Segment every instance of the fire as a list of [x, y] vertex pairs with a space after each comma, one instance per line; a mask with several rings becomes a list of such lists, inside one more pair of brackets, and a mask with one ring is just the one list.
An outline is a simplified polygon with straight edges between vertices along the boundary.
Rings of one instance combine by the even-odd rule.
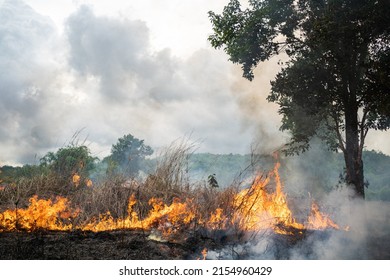
[[208, 252], [207, 248], [204, 248], [201, 252], [202, 258], [197, 258], [197, 260], [206, 260], [207, 254]]
[[85, 181], [86, 186], [88, 187], [92, 187], [93, 185], [93, 184], [92, 180], [87, 178]]
[[152, 207], [148, 215], [145, 219], [139, 219], [138, 214], [134, 211], [134, 207], [137, 202], [133, 194], [129, 199], [128, 203], [127, 216], [123, 218], [114, 219], [109, 212], [99, 216], [99, 219], [94, 219], [80, 228], [81, 230], [85, 230], [96, 231], [94, 232], [121, 229], [128, 229], [133, 230], [140, 229], [149, 230], [153, 228], [157, 228], [163, 236], [170, 236], [180, 231], [180, 229], [183, 225], [187, 225], [194, 221], [196, 217], [195, 213], [191, 210], [189, 201], [185, 202], [180, 202], [177, 198], [169, 205], [164, 204], [161, 199], [153, 198], [149, 200], [149, 203]]
[[206, 225], [208, 226], [206, 227], [212, 229], [210, 230], [224, 229], [226, 228], [227, 218], [223, 213], [223, 209], [219, 208], [217, 208], [214, 213], [211, 213], [210, 217]]
[[340, 227], [335, 223], [325, 214], [319, 211], [319, 209], [318, 205], [314, 202], [312, 204], [311, 210], [311, 214], [308, 219], [307, 224], [307, 228], [310, 229], [324, 229], [329, 228], [340, 229]]
[[[272, 171], [264, 178], [258, 176], [250, 188], [242, 191], [236, 196], [234, 203], [236, 210], [233, 217], [234, 223], [238, 223], [239, 227], [240, 228], [247, 231], [256, 231], [266, 229], [273, 229], [275, 232], [283, 234], [289, 234], [288, 228], [292, 229], [292, 228], [300, 230], [304, 228], [304, 225], [299, 223], [292, 217], [292, 213], [287, 204], [286, 196], [283, 192], [283, 189], [280, 177], [278, 171], [281, 163], [277, 163]], [[274, 177], [275, 185], [276, 185], [275, 192], [270, 192], [266, 189], [269, 184], [272, 177]]]
[[[79, 187], [81, 181], [81, 177], [78, 173], [74, 173], [73, 177], [72, 175], [72, 180], [73, 184], [75, 187]], [[88, 187], [92, 187], [93, 185], [93, 183], [91, 179], [87, 178], [84, 181], [85, 185]]]
[[[67, 231], [74, 230], [90, 231], [97, 232], [121, 229], [130, 230], [157, 230], [164, 239], [171, 239], [181, 235], [188, 230], [193, 230], [197, 225], [212, 231], [233, 228], [237, 228], [242, 231], [255, 232], [263, 230], [272, 230], [277, 233], [284, 234], [302, 233], [306, 229], [318, 229], [322, 230], [327, 228], [340, 229], [328, 216], [319, 211], [319, 206], [313, 202], [310, 215], [305, 225], [296, 221], [288, 205], [279, 173], [280, 164], [278, 162], [273, 169], [265, 176], [258, 176], [250, 188], [242, 190], [234, 195], [232, 204], [227, 208], [217, 208], [210, 213], [202, 216], [199, 206], [191, 199], [181, 200], [175, 197], [170, 204], [165, 203], [162, 199], [153, 197], [148, 201], [150, 211], [141, 218], [138, 209], [138, 202], [134, 194], [129, 197], [127, 205], [127, 214], [123, 217], [113, 217], [110, 212], [103, 213], [80, 224], [73, 223], [81, 211], [72, 209], [67, 198], [58, 197], [53, 201], [49, 199], [38, 199], [37, 195], [30, 198], [28, 208], [7, 210], [0, 214], [0, 231], [12, 231], [16, 230], [33, 231], [38, 229]], [[80, 181], [77, 172], [72, 180], [76, 184]], [[207, 254], [207, 250], [203, 253], [203, 257]], [[274, 185], [274, 191], [269, 190]]]
[[38, 199], [36, 195], [29, 199], [30, 204], [29, 207], [25, 209], [21, 209], [7, 210], [0, 214], [0, 231], [24, 230], [31, 231], [39, 229], [68, 231], [72, 228], [70, 220], [78, 215], [78, 210], [70, 211], [68, 208], [68, 199], [59, 196], [54, 203], [49, 198], [48, 200]]
[[80, 183], [80, 175], [77, 174], [79, 173], [75, 173], [72, 177], [72, 181], [75, 187], [78, 187]]

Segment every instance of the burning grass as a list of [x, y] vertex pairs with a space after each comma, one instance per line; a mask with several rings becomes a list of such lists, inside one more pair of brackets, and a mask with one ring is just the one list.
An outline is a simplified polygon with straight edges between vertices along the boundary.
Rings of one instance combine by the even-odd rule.
[[[142, 232], [144, 239], [177, 244], [191, 244], [190, 239], [198, 243], [200, 239], [213, 240], [214, 244], [238, 243], [256, 238], [260, 235], [271, 232], [277, 235], [292, 236], [302, 239], [307, 230], [341, 229], [329, 216], [322, 213], [314, 202], [306, 221], [297, 222], [290, 208], [279, 174], [280, 165], [278, 161], [270, 172], [257, 176], [249, 187], [243, 188], [239, 185], [224, 189], [211, 188], [205, 184], [190, 185], [183, 165], [189, 148], [180, 145], [178, 149], [168, 149], [152, 174], [142, 181], [129, 180], [121, 176], [111, 176], [99, 182], [80, 184], [74, 184], [75, 178], [68, 180], [58, 179], [52, 173], [26, 180], [21, 180], [0, 190], [1, 211], [0, 216], [0, 233], [5, 234], [12, 233], [61, 232], [71, 234], [75, 233], [132, 232]], [[206, 248], [201, 255], [205, 256]]]
[[[364, 228], [349, 218], [352, 230], [347, 232], [348, 228], [332, 220], [331, 215], [322, 212], [318, 204], [289, 197], [285, 191], [279, 173], [280, 164], [276, 163], [273, 169], [257, 176], [245, 187], [239, 182], [226, 189], [213, 188], [204, 183], [190, 184], [185, 171], [186, 150], [177, 151], [168, 149], [164, 158], [159, 161], [155, 171], [142, 180], [130, 180], [120, 175], [110, 175], [99, 181], [94, 181], [92, 185], [82, 181], [75, 185], [73, 178], [62, 178], [50, 173], [35, 176], [28, 179], [22, 178], [8, 185], [2, 184], [0, 191], [0, 258], [5, 259], [193, 259], [215, 258], [220, 259], [275, 258], [279, 259], [296, 258], [332, 258], [335, 253], [344, 258], [364, 258], [385, 259], [389, 257], [388, 228], [379, 228], [387, 225], [381, 217], [376, 225], [372, 217], [368, 218], [370, 231], [365, 235]], [[343, 248], [349, 244], [355, 247], [354, 251]], [[378, 206], [376, 213], [387, 213]]]
[[[258, 232], [264, 230], [272, 230], [276, 233], [283, 234], [290, 234], [301, 233], [306, 229], [324, 229], [329, 228], [340, 229], [328, 216], [320, 212], [317, 205], [313, 204], [311, 213], [306, 223], [300, 223], [296, 221], [288, 205], [278, 171], [280, 165], [277, 163], [272, 171], [265, 176], [258, 176], [250, 187], [242, 190], [231, 188], [219, 191], [202, 186], [183, 189], [176, 187], [174, 192], [171, 186], [165, 188], [165, 195], [157, 198], [156, 193], [161, 194], [164, 190], [164, 184], [160, 180], [157, 185], [148, 178], [144, 183], [132, 182], [113, 187], [105, 183], [92, 187], [77, 188], [66, 195], [57, 196], [53, 198], [39, 198], [37, 194], [30, 197], [25, 207], [18, 207], [21, 198], [17, 198], [15, 206], [0, 213], [0, 231], [4, 232], [13, 231], [25, 231], [29, 232], [39, 230], [72, 231], [76, 230], [97, 232], [117, 230], [141, 230], [158, 232], [164, 240], [186, 239], [190, 234], [200, 229], [204, 229], [210, 232], [223, 230], [232, 232], [238, 236], [246, 232]], [[19, 190], [22, 186], [17, 186], [15, 190]]]

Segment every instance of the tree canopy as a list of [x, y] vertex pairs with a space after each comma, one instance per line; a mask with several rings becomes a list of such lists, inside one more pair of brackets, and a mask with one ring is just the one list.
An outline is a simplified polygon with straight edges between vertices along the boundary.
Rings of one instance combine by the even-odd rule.
[[390, 0], [249, 0], [249, 7], [243, 10], [238, 0], [231, 0], [220, 15], [209, 11], [214, 33], [208, 38], [214, 48], [224, 48], [231, 61], [242, 66], [243, 76], [251, 81], [254, 77], [253, 71], [259, 63], [283, 52], [287, 54], [288, 60], [271, 83], [272, 87], [268, 100], [280, 105], [279, 113], [283, 116], [281, 129], [291, 131], [291, 140], [286, 146], [285, 152], [289, 154], [304, 151], [309, 148], [309, 140], [315, 136], [325, 141], [331, 149], [340, 150], [344, 153], [347, 183], [353, 185], [358, 195], [364, 197], [364, 183], [362, 153], [365, 139], [369, 129], [387, 130], [390, 126], [390, 18], [387, 14], [390, 9]]
[[75, 145], [71, 144], [63, 148], [59, 148], [57, 152], [48, 152], [45, 156], [40, 159], [40, 167], [47, 167], [61, 177], [66, 180], [73, 181], [74, 175], [79, 176], [84, 179], [88, 177], [90, 172], [95, 168], [96, 161], [98, 160], [97, 158], [92, 156], [90, 151], [88, 147], [83, 145]]
[[149, 146], [144, 144], [144, 140], [139, 139], [130, 134], [128, 134], [118, 139], [116, 144], [112, 145], [111, 154], [106, 160], [108, 160], [112, 166], [112, 168], [117, 170], [128, 176], [132, 177], [138, 175], [139, 169], [140, 171], [140, 166], [145, 157], [153, 154], [153, 149]]

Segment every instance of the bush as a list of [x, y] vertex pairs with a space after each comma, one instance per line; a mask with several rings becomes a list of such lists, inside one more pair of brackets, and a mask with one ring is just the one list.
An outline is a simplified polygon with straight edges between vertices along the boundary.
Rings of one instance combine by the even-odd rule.
[[76, 177], [79, 176], [77, 181], [82, 182], [88, 177], [91, 171], [95, 168], [97, 159], [96, 157], [92, 157], [88, 147], [84, 146], [76, 146], [72, 144], [66, 147], [61, 148], [55, 153], [51, 152], [47, 153], [44, 157], [40, 159], [40, 166], [49, 168], [53, 172], [60, 178], [66, 182], [71, 183], [75, 183]]

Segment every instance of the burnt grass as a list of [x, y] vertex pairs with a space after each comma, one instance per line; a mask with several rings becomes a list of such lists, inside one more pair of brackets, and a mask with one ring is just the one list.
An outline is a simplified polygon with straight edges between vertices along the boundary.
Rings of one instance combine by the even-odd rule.
[[[213, 233], [212, 236], [204, 231], [196, 232], [184, 240], [174, 242], [153, 240], [148, 238], [150, 232], [127, 230], [121, 230], [97, 232], [87, 231], [73, 231], [69, 232], [57, 231], [37, 230], [39, 231], [29, 232], [20, 231], [14, 232], [4, 232], [0, 233], [0, 259], [7, 260], [176, 260], [188, 260], [202, 258], [202, 251], [205, 247], [209, 250], [221, 250], [229, 246], [233, 247], [234, 245], [248, 243], [242, 240], [242, 236], [235, 236], [222, 232]], [[283, 248], [296, 246], [306, 236], [288, 236], [275, 234], [273, 245], [280, 248], [280, 252], [283, 252]], [[235, 256], [238, 259], [243, 259], [250, 258], [250, 255], [243, 254]], [[282, 259], [286, 257], [282, 253], [278, 256]]]
[[201, 252], [205, 247], [214, 248], [219, 247], [212, 239], [204, 237], [192, 237], [180, 242], [164, 242], [148, 239], [148, 233], [140, 231], [117, 230], [113, 231], [96, 232], [82, 231], [63, 232], [59, 231], [38, 231], [30, 233], [26, 232], [4, 232], [0, 233], [0, 259], [7, 260], [101, 260], [177, 260], [202, 258]]
[[[5, 260], [187, 260], [202, 259], [202, 252], [204, 248], [215, 251], [222, 250], [230, 247], [233, 251], [234, 246], [240, 245], [249, 247], [253, 245], [250, 241], [246, 241], [240, 236], [233, 236], [221, 232], [211, 235], [203, 231], [195, 232], [185, 239], [178, 241], [159, 241], [147, 238], [151, 232], [128, 230], [120, 230], [99, 232], [83, 231], [55, 231], [40, 230], [32, 232], [17, 231], [13, 232], [0, 232], [0, 259]], [[291, 251], [298, 251], [308, 259], [316, 259], [314, 243], [320, 239], [323, 241], [329, 239], [331, 231], [315, 231], [307, 230], [302, 233], [290, 235], [274, 234], [269, 239], [269, 250], [272, 250], [275, 259], [292, 259]], [[354, 253], [355, 257], [348, 255], [347, 259], [390, 259], [390, 246], [387, 234], [372, 239]], [[263, 257], [251, 255], [250, 249], [231, 256], [235, 259], [255, 259]]]

